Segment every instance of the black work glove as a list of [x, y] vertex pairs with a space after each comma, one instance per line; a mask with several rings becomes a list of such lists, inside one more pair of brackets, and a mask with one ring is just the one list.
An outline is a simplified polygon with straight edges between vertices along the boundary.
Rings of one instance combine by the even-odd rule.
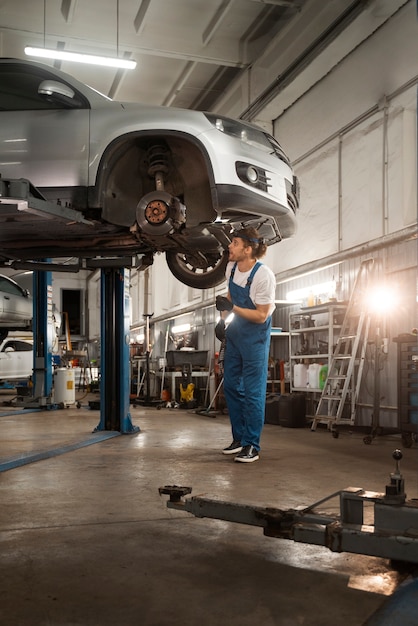
[[233, 308], [233, 304], [227, 297], [218, 295], [216, 298], [216, 309], [219, 311], [231, 311]]
[[216, 323], [215, 330], [215, 335], [218, 340], [222, 342], [225, 338], [225, 321], [221, 318], [217, 324]]

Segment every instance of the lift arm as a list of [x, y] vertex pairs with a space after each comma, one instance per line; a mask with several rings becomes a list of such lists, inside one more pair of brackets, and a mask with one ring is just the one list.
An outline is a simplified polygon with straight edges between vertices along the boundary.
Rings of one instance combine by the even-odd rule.
[[[391, 483], [386, 486], [386, 493], [369, 492], [362, 489], [349, 487], [330, 495], [308, 507], [297, 509], [283, 509], [255, 506], [210, 499], [199, 496], [185, 497], [193, 491], [190, 487], [166, 486], [159, 489], [160, 494], [170, 495], [166, 507], [193, 514], [196, 517], [205, 517], [254, 526], [262, 527], [266, 536], [323, 546], [334, 552], [347, 552], [373, 556], [412, 563], [418, 563], [418, 500], [406, 501], [403, 479], [399, 470], [399, 462], [402, 457], [401, 450], [395, 450], [393, 456], [396, 462], [396, 471], [390, 474]], [[317, 512], [316, 507], [337, 496], [340, 498], [340, 515]], [[374, 502], [374, 525], [363, 524], [364, 504]]]

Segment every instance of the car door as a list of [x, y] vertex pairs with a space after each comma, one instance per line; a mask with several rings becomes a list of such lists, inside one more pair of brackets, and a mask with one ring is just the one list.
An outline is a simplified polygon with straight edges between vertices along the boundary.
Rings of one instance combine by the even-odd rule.
[[3, 344], [0, 349], [0, 380], [9, 380], [13, 379], [16, 375], [17, 369], [17, 363], [15, 350], [12, 342], [6, 340]]
[[57, 80], [56, 76], [44, 69], [11, 61], [0, 63], [0, 171], [3, 178], [28, 178], [37, 188], [64, 188], [86, 186], [88, 177], [89, 141], [89, 104], [84, 96], [75, 90], [76, 96], [72, 106], [45, 98], [38, 94], [38, 86], [45, 80]]
[[33, 301], [21, 287], [6, 277], [0, 275], [0, 322], [6, 325], [13, 325], [13, 323], [32, 319], [33, 313]]

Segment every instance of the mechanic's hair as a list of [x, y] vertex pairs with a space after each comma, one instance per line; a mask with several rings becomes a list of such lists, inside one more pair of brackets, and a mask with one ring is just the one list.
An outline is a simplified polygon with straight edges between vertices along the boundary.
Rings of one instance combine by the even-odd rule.
[[257, 259], [261, 258], [266, 255], [267, 250], [267, 246], [264, 242], [264, 238], [260, 236], [260, 235], [256, 229], [252, 227], [247, 227], [235, 231], [232, 233], [232, 237], [238, 237], [244, 240], [246, 244], [252, 248], [252, 257]]

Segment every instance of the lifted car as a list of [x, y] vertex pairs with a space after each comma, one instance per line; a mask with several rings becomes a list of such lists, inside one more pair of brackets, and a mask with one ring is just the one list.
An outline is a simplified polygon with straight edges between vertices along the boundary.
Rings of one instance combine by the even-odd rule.
[[9, 277], [0, 274], [0, 341], [4, 340], [10, 331], [32, 331], [33, 306], [33, 301], [27, 289], [22, 288], [19, 284]]
[[[182, 282], [195, 288], [207, 288], [219, 284], [224, 277], [230, 233], [245, 224], [258, 227], [268, 246], [290, 236], [295, 230], [298, 201], [298, 184], [287, 157], [277, 141], [259, 127], [210, 113], [113, 101], [59, 70], [34, 62], [2, 58], [0, 62], [0, 174], [5, 182], [0, 187], [0, 258], [3, 262], [72, 256], [85, 259], [103, 257], [142, 255], [151, 264], [154, 252], [164, 252], [171, 273]], [[13, 194], [14, 181], [27, 181], [28, 202], [19, 202], [19, 193]], [[43, 211], [42, 203], [57, 210]]]

